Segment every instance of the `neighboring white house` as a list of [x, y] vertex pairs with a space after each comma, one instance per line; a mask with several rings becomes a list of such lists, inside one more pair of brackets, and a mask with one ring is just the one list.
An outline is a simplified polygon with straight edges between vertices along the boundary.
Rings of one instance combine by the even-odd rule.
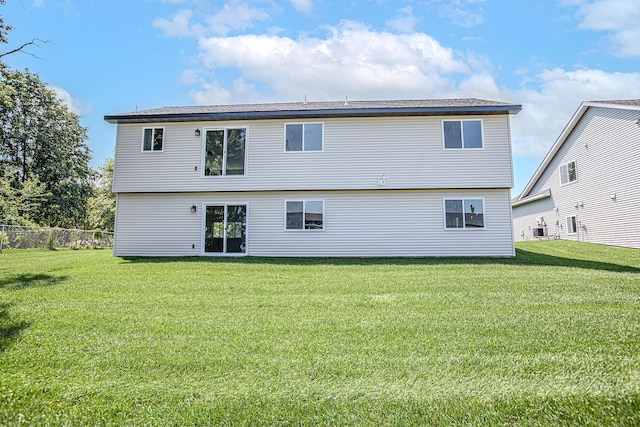
[[640, 100], [618, 100], [583, 102], [579, 107], [523, 191], [513, 202], [514, 233], [516, 240], [528, 240], [536, 238], [557, 238], [584, 241], [609, 245], [640, 248], [640, 221], [633, 220], [640, 212]]
[[519, 113], [521, 105], [474, 99], [287, 103], [194, 107], [170, 107], [106, 116], [104, 120], [117, 125], [113, 189], [117, 197], [114, 254], [120, 256], [246, 255], [265, 256], [345, 256], [368, 257], [401, 256], [476, 256], [509, 257], [514, 255], [510, 192], [513, 185], [509, 115]]

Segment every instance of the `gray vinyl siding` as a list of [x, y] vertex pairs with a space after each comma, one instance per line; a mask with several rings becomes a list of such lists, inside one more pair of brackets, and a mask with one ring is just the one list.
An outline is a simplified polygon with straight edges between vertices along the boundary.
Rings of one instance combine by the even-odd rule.
[[[442, 117], [358, 118], [321, 120], [324, 124], [324, 152], [284, 152], [284, 129], [286, 120], [243, 121], [212, 123], [176, 123], [154, 124], [153, 127], [164, 127], [164, 152], [141, 152], [141, 146], [143, 125], [118, 125], [115, 159], [114, 191], [119, 193], [134, 192], [180, 192], [306, 190], [368, 190], [378, 188], [378, 181], [385, 175], [387, 189], [456, 188], [510, 188], [512, 184], [511, 153], [508, 115], [447, 117], [446, 119], [479, 119], [483, 121], [484, 150], [443, 150]], [[245, 126], [248, 130], [246, 176], [202, 177], [203, 141], [206, 128]], [[196, 128], [202, 131], [201, 138], [193, 135]]]
[[[531, 189], [531, 194], [547, 188], [551, 188], [551, 197], [514, 207], [514, 233], [516, 240], [532, 238], [529, 228], [535, 226], [537, 216], [544, 216], [550, 233], [558, 232], [560, 238], [636, 248], [640, 248], [640, 221], [635, 220], [640, 207], [640, 128], [635, 122], [640, 116], [640, 111], [634, 110], [591, 106], [586, 111], [567, 138], [536, 184]], [[563, 186], [560, 183], [559, 166], [576, 160], [577, 181]], [[568, 234], [566, 228], [566, 216], [576, 216], [581, 226], [577, 234]]]
[[[509, 189], [469, 190], [408, 190], [284, 192], [202, 193], [171, 193], [119, 194], [114, 255], [177, 256], [203, 255], [203, 207], [207, 204], [247, 204], [247, 254], [254, 256], [311, 256], [328, 257], [359, 256], [370, 257], [401, 256], [472, 256], [509, 257], [514, 255]], [[444, 228], [443, 198], [480, 198], [484, 199], [485, 229], [448, 230]], [[285, 200], [325, 200], [324, 231], [285, 231]], [[195, 204], [199, 209], [195, 214], [189, 209]]]

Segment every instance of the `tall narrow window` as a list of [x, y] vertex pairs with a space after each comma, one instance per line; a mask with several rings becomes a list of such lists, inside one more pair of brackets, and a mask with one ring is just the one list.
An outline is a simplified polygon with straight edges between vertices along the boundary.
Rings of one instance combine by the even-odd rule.
[[483, 149], [483, 139], [482, 124], [481, 120], [445, 120], [443, 123], [443, 131], [444, 149]]
[[567, 229], [567, 233], [570, 234], [576, 234], [578, 230], [578, 226], [577, 217], [575, 216], [568, 216], [570, 217], [566, 217]]
[[305, 123], [303, 124], [285, 124], [285, 151], [323, 151], [323, 123]]
[[205, 137], [205, 149], [204, 176], [239, 175], [245, 175], [246, 145], [246, 128], [234, 128], [230, 129], [207, 130]]
[[577, 180], [576, 162], [573, 161], [566, 164], [561, 165], [559, 171], [560, 169], [560, 177], [561, 185], [567, 184]]
[[324, 204], [324, 200], [314, 200], [310, 201], [286, 201], [286, 221], [285, 228], [288, 230], [323, 230]]
[[143, 133], [143, 138], [142, 151], [163, 151], [163, 140], [164, 128], [144, 128]]
[[449, 229], [466, 228], [485, 228], [484, 217], [484, 199], [444, 199], [445, 221], [445, 228]]

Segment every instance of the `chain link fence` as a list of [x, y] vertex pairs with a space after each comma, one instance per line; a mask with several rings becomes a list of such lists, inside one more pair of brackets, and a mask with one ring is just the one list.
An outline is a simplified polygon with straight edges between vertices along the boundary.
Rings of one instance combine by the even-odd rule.
[[4, 249], [13, 249], [46, 248], [50, 249], [61, 248], [97, 248], [112, 247], [113, 243], [113, 232], [108, 232], [84, 230], [40, 227], [32, 227], [5, 225], [0, 225], [0, 251]]

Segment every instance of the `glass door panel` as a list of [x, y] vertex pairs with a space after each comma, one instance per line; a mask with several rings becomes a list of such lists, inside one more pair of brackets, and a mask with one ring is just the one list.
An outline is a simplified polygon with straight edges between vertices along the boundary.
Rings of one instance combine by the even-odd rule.
[[224, 214], [225, 206], [206, 206], [205, 223], [205, 252], [214, 253], [224, 253], [224, 221], [225, 217]]
[[230, 253], [245, 253], [246, 228], [246, 205], [227, 205], [226, 242], [226, 251]]

